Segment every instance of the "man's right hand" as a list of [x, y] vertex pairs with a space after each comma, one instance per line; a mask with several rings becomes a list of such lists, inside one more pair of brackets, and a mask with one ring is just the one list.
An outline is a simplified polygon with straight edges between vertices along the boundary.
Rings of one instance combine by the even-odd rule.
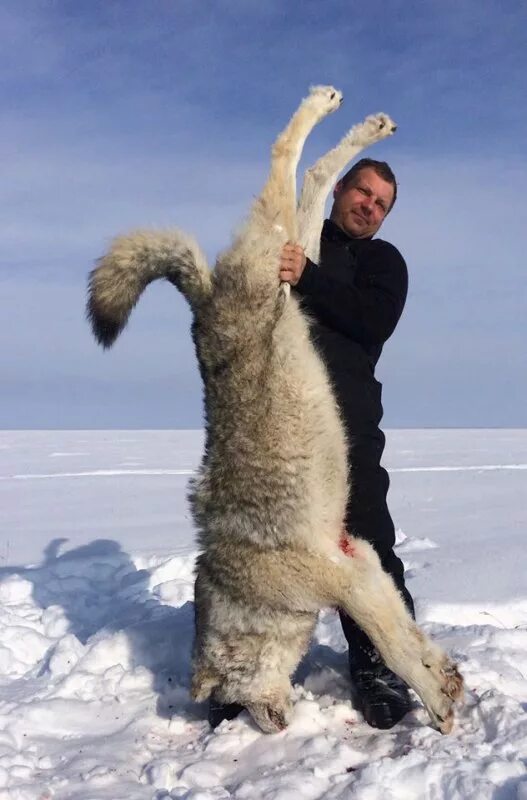
[[283, 247], [280, 259], [280, 265], [279, 276], [281, 281], [286, 282], [293, 286], [297, 284], [306, 265], [307, 260], [303, 249], [301, 245], [288, 242]]

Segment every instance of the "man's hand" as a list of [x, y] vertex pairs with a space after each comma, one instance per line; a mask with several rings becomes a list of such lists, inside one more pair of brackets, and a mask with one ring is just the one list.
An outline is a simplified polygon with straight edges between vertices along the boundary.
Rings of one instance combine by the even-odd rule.
[[286, 282], [293, 286], [297, 284], [301, 276], [306, 264], [306, 258], [303, 247], [297, 244], [288, 243], [283, 246], [280, 261], [280, 267], [279, 276], [281, 281]]

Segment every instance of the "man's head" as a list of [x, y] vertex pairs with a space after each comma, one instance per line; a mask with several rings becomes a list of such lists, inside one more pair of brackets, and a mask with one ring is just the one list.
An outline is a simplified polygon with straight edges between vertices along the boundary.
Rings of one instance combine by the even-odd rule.
[[370, 238], [376, 233], [396, 201], [397, 187], [395, 176], [387, 163], [365, 158], [359, 161], [339, 180], [334, 189], [334, 201], [330, 217], [333, 222], [352, 238]]

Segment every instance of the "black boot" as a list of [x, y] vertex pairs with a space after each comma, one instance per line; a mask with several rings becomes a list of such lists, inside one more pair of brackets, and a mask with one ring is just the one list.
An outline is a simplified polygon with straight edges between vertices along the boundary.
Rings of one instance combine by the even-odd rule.
[[238, 716], [245, 708], [237, 703], [225, 704], [217, 700], [212, 696], [209, 702], [208, 719], [209, 723], [214, 730], [223, 720], [231, 720]]
[[387, 729], [391, 728], [399, 722], [411, 709], [411, 702], [407, 686], [403, 680], [385, 666], [373, 645], [369, 651], [350, 652], [350, 669], [352, 684], [352, 698], [354, 706], [361, 712], [366, 722], [374, 728]]

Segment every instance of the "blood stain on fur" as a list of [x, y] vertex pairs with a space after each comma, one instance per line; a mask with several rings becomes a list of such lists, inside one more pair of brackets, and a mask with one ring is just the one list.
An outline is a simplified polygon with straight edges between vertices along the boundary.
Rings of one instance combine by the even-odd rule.
[[353, 557], [355, 556], [355, 548], [347, 534], [343, 533], [340, 537], [339, 542], [339, 548], [346, 556]]

